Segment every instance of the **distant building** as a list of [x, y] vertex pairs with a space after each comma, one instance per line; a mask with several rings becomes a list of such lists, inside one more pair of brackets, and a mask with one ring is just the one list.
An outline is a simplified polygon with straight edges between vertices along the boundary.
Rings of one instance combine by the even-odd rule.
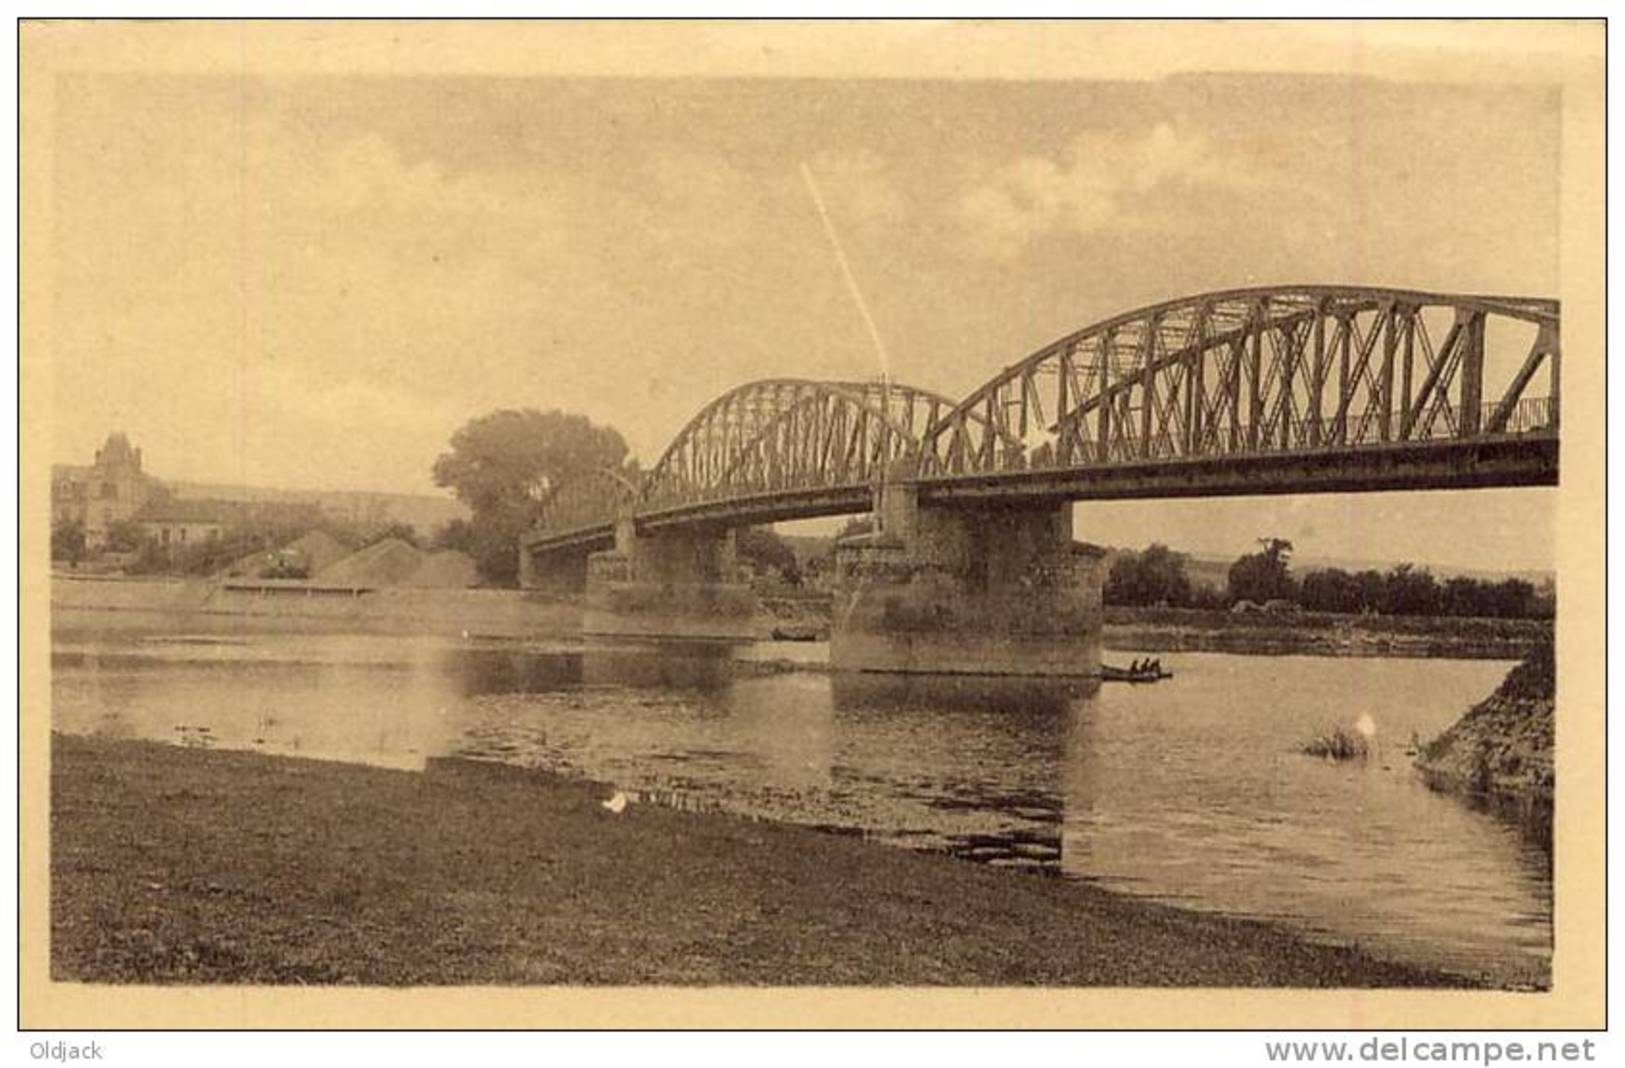
[[148, 540], [166, 549], [180, 548], [220, 537], [228, 527], [241, 520], [244, 510], [243, 506], [235, 502], [201, 499], [158, 499], [133, 516]]
[[142, 471], [141, 450], [132, 447], [123, 432], [113, 432], [97, 452], [93, 465], [54, 465], [52, 473], [52, 523], [77, 521], [83, 526], [87, 548], [94, 551], [106, 546], [108, 528], [119, 522], [131, 519], [151, 502], [163, 496], [162, 485]]

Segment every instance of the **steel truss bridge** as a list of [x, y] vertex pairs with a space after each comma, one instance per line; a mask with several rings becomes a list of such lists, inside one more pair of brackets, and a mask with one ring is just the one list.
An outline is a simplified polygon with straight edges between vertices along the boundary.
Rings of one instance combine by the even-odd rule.
[[913, 482], [923, 501], [981, 503], [1555, 485], [1558, 479], [1560, 310], [1555, 299], [1429, 293], [1381, 288], [1310, 285], [1217, 291], [1142, 308], [1085, 327], [1008, 366], [961, 400], [904, 384], [774, 378], [743, 384], [715, 399], [692, 418], [640, 482], [603, 470], [565, 480], [546, 501], [524, 548], [533, 554], [609, 545], [617, 517], [632, 517], [639, 532], [686, 526], [733, 526], [870, 510], [880, 480]]

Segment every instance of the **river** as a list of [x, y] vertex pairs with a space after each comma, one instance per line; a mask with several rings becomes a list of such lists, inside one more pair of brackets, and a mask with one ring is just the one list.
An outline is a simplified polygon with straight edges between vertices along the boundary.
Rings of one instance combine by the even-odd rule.
[[[1175, 678], [1149, 686], [829, 674], [825, 645], [779, 643], [726, 647], [697, 644], [522, 642], [244, 629], [232, 618], [79, 611], [59, 616], [52, 638], [54, 729], [420, 769], [429, 758], [486, 759], [587, 775], [645, 801], [796, 822], [994, 864], [1083, 880], [1190, 908], [1272, 920], [1319, 941], [1354, 942], [1376, 954], [1523, 987], [1549, 983], [1552, 893], [1546, 842], [1516, 824], [1425, 789], [1411, 769], [1406, 745], [1433, 736], [1494, 688], [1511, 664], [1497, 661], [1162, 653]], [[1374, 757], [1362, 763], [1329, 763], [1298, 751], [1319, 730], [1366, 716], [1375, 729]]]

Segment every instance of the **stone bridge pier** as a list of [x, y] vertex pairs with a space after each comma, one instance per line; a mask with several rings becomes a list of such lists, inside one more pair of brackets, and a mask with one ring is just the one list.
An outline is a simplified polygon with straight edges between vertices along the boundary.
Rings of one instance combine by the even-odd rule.
[[837, 670], [1061, 677], [1097, 674], [1099, 668], [1104, 560], [1101, 551], [1074, 543], [1069, 501], [977, 507], [922, 504], [913, 484], [887, 482], [879, 494], [879, 532], [843, 541], [837, 547], [830, 662]]
[[760, 637], [755, 596], [738, 571], [734, 531], [726, 528], [686, 527], [674, 530], [639, 533], [629, 516], [616, 520], [614, 549], [592, 553], [586, 561], [584, 633], [595, 634], [722, 639]]

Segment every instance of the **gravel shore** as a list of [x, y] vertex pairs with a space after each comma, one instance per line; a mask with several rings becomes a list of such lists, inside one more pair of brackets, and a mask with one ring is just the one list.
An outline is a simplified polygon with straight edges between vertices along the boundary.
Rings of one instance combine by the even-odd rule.
[[1007, 872], [808, 829], [634, 804], [618, 815], [603, 808], [608, 787], [533, 771], [464, 761], [433, 761], [421, 772], [55, 734], [52, 747], [51, 880], [52, 971], [56, 979], [131, 983], [1265, 986], [1286, 987], [1463, 986], [1467, 980], [1370, 958], [1357, 950], [1315, 945], [1270, 925], [1203, 915], [1135, 900], [1081, 883]]

